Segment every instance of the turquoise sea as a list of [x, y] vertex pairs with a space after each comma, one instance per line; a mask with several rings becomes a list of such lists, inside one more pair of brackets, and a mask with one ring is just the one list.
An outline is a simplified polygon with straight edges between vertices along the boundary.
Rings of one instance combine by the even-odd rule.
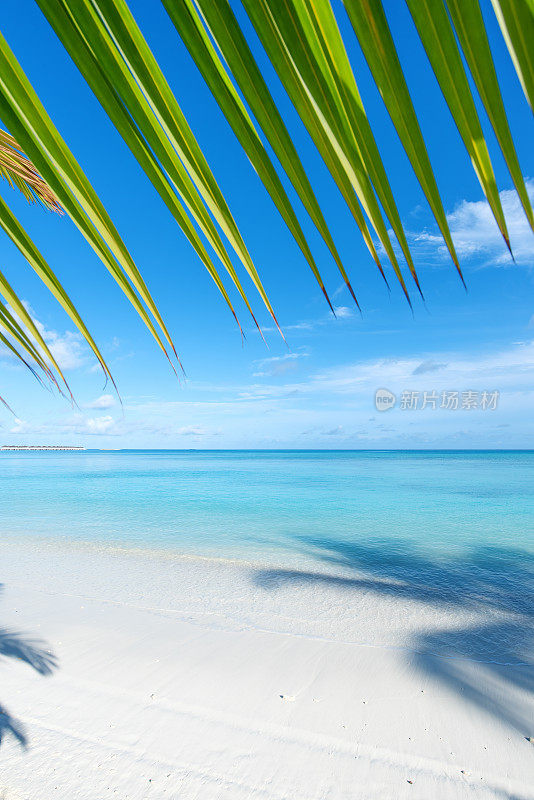
[[[350, 632], [355, 627], [350, 604], [353, 590], [398, 599], [396, 614], [403, 618], [414, 607], [454, 613], [457, 624], [453, 631], [428, 633], [417, 643], [417, 650], [516, 665], [531, 665], [534, 640], [534, 452], [432, 451], [88, 451], [82, 452], [0, 453], [0, 520], [3, 541], [62, 542], [66, 548], [120, 547], [244, 561], [259, 590], [271, 593], [295, 587], [290, 602], [294, 609], [304, 596], [313, 608], [320, 605], [322, 617], [346, 623]], [[331, 600], [319, 599], [328, 586], [341, 589], [343, 611], [330, 609]], [[202, 569], [201, 564], [191, 562], [191, 569]]]
[[456, 451], [90, 451], [79, 452], [0, 452], [0, 521], [3, 535], [101, 543], [146, 549], [163, 548], [182, 552], [250, 560], [297, 560], [303, 556], [371, 567], [374, 559], [390, 560], [400, 575], [413, 564], [472, 563], [534, 557], [534, 452]]

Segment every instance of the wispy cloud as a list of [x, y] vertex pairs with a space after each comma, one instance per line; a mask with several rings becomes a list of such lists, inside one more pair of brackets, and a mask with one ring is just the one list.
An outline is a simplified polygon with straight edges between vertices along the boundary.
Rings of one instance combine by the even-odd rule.
[[412, 375], [417, 375], [432, 372], [438, 371], [447, 367], [447, 364], [430, 360], [426, 360], [422, 362], [413, 370]]
[[116, 404], [116, 400], [113, 395], [108, 394], [104, 394], [99, 397], [85, 404], [84, 403], [84, 407], [90, 409], [108, 409], [114, 407]]
[[343, 436], [346, 432], [345, 428], [343, 426], [339, 425], [334, 428], [322, 431], [322, 434], [326, 436]]
[[81, 366], [86, 362], [83, 344], [81, 337], [77, 334], [67, 331], [62, 334], [60, 334], [55, 331], [46, 329], [40, 322], [36, 325], [40, 330], [42, 336], [61, 369], [67, 371], [73, 370]]
[[[463, 200], [447, 217], [453, 240], [459, 257], [464, 260], [479, 259], [483, 265], [512, 265], [512, 260], [488, 204], [486, 200], [473, 201]], [[502, 190], [500, 196], [516, 264], [534, 264], [534, 236], [515, 190]], [[442, 260], [450, 258], [442, 237], [435, 231], [426, 230], [418, 233], [412, 232], [410, 238], [413, 249], [418, 252], [419, 259], [436, 257]], [[527, 180], [526, 185], [531, 201], [534, 202], [534, 180]]]
[[355, 316], [355, 312], [353, 308], [345, 306], [335, 306], [334, 309], [337, 319], [347, 319], [351, 318]]
[[267, 377], [279, 375], [298, 369], [298, 360], [309, 356], [309, 352], [294, 352], [278, 356], [270, 357], [253, 362], [258, 370], [253, 373], [253, 377]]
[[[351, 319], [357, 316], [356, 307], [344, 306], [334, 306], [334, 315], [330, 310], [320, 317], [314, 319], [298, 321], [299, 322], [285, 324], [281, 322], [281, 328], [283, 332], [294, 331], [313, 331], [317, 329], [322, 329], [324, 326], [339, 323]], [[264, 333], [278, 332], [277, 328], [273, 326], [261, 327]], [[343, 287], [340, 287], [335, 293], [339, 294]]]
[[426, 357], [406, 357], [366, 361], [334, 368], [312, 376], [307, 391], [325, 391], [343, 394], [352, 393], [356, 395], [366, 389], [385, 387], [396, 389], [422, 389], [427, 388], [474, 389], [518, 387], [534, 390], [534, 341], [517, 343], [501, 350], [479, 354], [453, 353], [426, 354]]
[[[70, 371], [83, 365], [86, 360], [86, 349], [81, 335], [75, 332], [67, 331], [60, 333], [45, 326], [36, 316], [29, 302], [23, 301], [24, 306], [31, 317], [36, 327], [62, 371]], [[39, 351], [40, 347], [31, 333], [22, 322], [14, 310], [8, 306], [10, 311], [33, 342]], [[0, 344], [0, 357], [5, 358], [15, 358], [8, 349]]]
[[263, 402], [294, 401], [296, 406], [300, 406], [304, 400], [319, 395], [331, 402], [335, 396], [349, 395], [367, 403], [376, 388], [387, 387], [393, 390], [444, 388], [457, 389], [522, 388], [534, 391], [534, 340], [515, 343], [502, 349], [477, 353], [440, 352], [436, 353], [421, 351], [415, 355], [358, 361], [310, 373], [300, 381], [268, 382], [257, 382], [245, 384], [191, 384], [189, 399], [174, 401], [153, 401], [129, 404], [128, 408], [148, 413], [168, 411], [174, 413], [187, 407], [227, 413], [243, 414], [242, 403]]
[[81, 414], [72, 414], [68, 417], [51, 422], [40, 422], [24, 420], [16, 418], [13, 425], [8, 431], [13, 434], [25, 434], [51, 437], [64, 436], [75, 436], [109, 434], [116, 424], [115, 419], [109, 415], [97, 417], [86, 417]]
[[[254, 447], [301, 446], [341, 447], [390, 446], [465, 446], [528, 446], [534, 442], [534, 427], [531, 410], [534, 400], [534, 341], [526, 341], [483, 352], [424, 351], [383, 359], [361, 359], [322, 370], [312, 369], [310, 357], [265, 359], [264, 372], [280, 364], [295, 362], [301, 364], [302, 376], [300, 380], [281, 378], [217, 384], [191, 384], [177, 399], [130, 397], [123, 418], [116, 419], [112, 414], [73, 414], [63, 418], [27, 421], [19, 419], [12, 423], [11, 432], [24, 441], [40, 440], [82, 443], [89, 437], [112, 437], [128, 446], [197, 446]], [[500, 391], [499, 410], [492, 412], [459, 410], [453, 413], [442, 409], [409, 412], [396, 407], [383, 415], [376, 413], [374, 406], [375, 390], [386, 387], [398, 397], [403, 390]]]
[[92, 434], [99, 434], [108, 433], [115, 424], [115, 419], [110, 415], [106, 415], [100, 417], [90, 418], [86, 419], [85, 424], [87, 431]]
[[9, 433], [16, 434], [26, 433], [30, 427], [26, 421], [18, 418], [15, 418], [13, 426], [9, 429]]
[[208, 435], [214, 435], [214, 432], [208, 431], [205, 427], [198, 425], [189, 425], [187, 426], [183, 426], [179, 428], [175, 431], [177, 435], [182, 436], [204, 437]]
[[[467, 263], [474, 264], [478, 267], [499, 266], [513, 266], [513, 261], [493, 216], [489, 205], [485, 199], [474, 201], [464, 199], [446, 216], [458, 257], [463, 264]], [[534, 265], [534, 236], [515, 190], [502, 190], [499, 194], [505, 216], [512, 249], [516, 264], [527, 265]], [[410, 248], [417, 265], [440, 265], [450, 261], [450, 254], [434, 221], [422, 231], [407, 227], [406, 233]], [[399, 259], [403, 257], [392, 230], [388, 230], [394, 249]], [[534, 204], [534, 180], [526, 180], [527, 193]], [[376, 242], [377, 249], [383, 257], [386, 252], [380, 243]], [[417, 213], [422, 210], [418, 206]]]

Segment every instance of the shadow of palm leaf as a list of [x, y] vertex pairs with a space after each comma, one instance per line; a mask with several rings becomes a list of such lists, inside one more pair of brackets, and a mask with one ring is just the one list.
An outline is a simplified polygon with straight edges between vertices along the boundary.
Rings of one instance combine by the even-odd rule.
[[460, 557], [429, 557], [405, 541], [393, 540], [376, 545], [332, 539], [319, 539], [300, 537], [299, 546], [322, 564], [332, 567], [331, 572], [267, 569], [256, 571], [255, 582], [266, 590], [275, 591], [287, 585], [322, 584], [335, 586], [347, 592], [365, 591], [439, 608], [470, 611], [469, 622], [451, 629], [427, 630], [414, 634], [408, 644], [411, 650], [410, 659], [419, 669], [458, 694], [466, 701], [479, 706], [525, 736], [531, 733], [532, 700], [534, 696], [534, 554], [523, 550], [512, 551], [496, 547], [474, 548]]
[[[532, 704], [525, 706], [524, 695], [534, 696], [534, 632], [531, 620], [512, 624], [508, 622], [482, 625], [438, 634], [432, 633], [416, 636], [414, 662], [419, 668], [455, 692], [461, 692], [464, 700], [483, 708], [525, 737], [531, 734], [532, 720]], [[500, 653], [493, 643], [502, 642]], [[498, 691], [487, 691], [486, 687], [498, 687]], [[498, 663], [496, 657], [504, 659], [506, 663]], [[432, 654], [441, 653], [440, 658]], [[516, 689], [521, 692], [510, 691]]]
[[18, 632], [0, 628], [0, 657], [13, 658], [21, 661], [27, 664], [40, 674], [44, 676], [52, 674], [57, 665], [57, 659], [41, 640], [26, 638]]
[[[43, 641], [25, 636], [22, 633], [5, 628], [0, 628], [0, 658], [13, 659], [25, 663], [41, 675], [49, 677], [57, 667], [57, 660], [55, 656]], [[28, 740], [23, 727], [6, 709], [0, 705], [0, 746], [5, 736], [9, 734], [25, 749], [28, 745]], [[0, 593], [2, 588], [0, 583]]]
[[12, 717], [6, 709], [0, 706], [0, 747], [5, 736], [9, 734], [19, 743], [22, 748], [26, 749], [28, 745], [28, 740], [23, 727], [20, 722], [19, 722]]

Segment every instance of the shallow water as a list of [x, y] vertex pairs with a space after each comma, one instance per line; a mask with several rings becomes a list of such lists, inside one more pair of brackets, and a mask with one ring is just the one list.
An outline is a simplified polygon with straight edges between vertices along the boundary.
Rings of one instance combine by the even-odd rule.
[[133, 547], [159, 548], [226, 557], [262, 558], [280, 552], [313, 552], [337, 542], [342, 559], [343, 546], [383, 550], [386, 545], [391, 559], [413, 550], [432, 559], [462, 557], [476, 549], [498, 549], [504, 553], [524, 550], [534, 554], [534, 452], [459, 452], [241, 451], [133, 451], [89, 452], [0, 453], [0, 515], [3, 534], [108, 543], [114, 542]]
[[[11, 540], [55, 540], [103, 547], [110, 545], [255, 562], [253, 581], [260, 591], [287, 597], [288, 609], [300, 601], [320, 607], [331, 625], [348, 615], [351, 630], [353, 592], [397, 600], [395, 614], [405, 615], [408, 608], [428, 608], [430, 613], [454, 612], [456, 630], [425, 632], [433, 640], [421, 644], [421, 651], [499, 660], [505, 663], [530, 664], [534, 614], [534, 452], [170, 451], [0, 453], [0, 514], [2, 535]], [[330, 592], [341, 589], [341, 607]]]

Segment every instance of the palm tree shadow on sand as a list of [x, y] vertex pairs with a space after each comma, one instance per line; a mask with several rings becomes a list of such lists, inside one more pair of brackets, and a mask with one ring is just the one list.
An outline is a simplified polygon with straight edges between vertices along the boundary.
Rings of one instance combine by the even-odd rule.
[[275, 591], [287, 585], [333, 585], [348, 592], [364, 591], [425, 604], [438, 609], [470, 612], [465, 623], [450, 629], [427, 630], [414, 634], [407, 644], [410, 659], [421, 671], [460, 695], [464, 701], [477, 705], [526, 737], [532, 735], [532, 704], [523, 700], [534, 700], [534, 555], [523, 550], [512, 552], [495, 547], [474, 548], [459, 559], [429, 558], [406, 542], [393, 541], [375, 545], [301, 537], [298, 542], [305, 552], [314, 556], [323, 567], [329, 565], [333, 572], [265, 569], [255, 573], [255, 582], [265, 590]]
[[[29, 666], [42, 676], [50, 676], [57, 667], [57, 659], [44, 642], [26, 636], [19, 632], [4, 628], [0, 628], [0, 659], [13, 659]], [[23, 748], [27, 748], [28, 740], [23, 725], [10, 714], [7, 709], [0, 704], [0, 747], [5, 737], [9, 735], [15, 739]], [[3, 587], [0, 583], [0, 593]]]

